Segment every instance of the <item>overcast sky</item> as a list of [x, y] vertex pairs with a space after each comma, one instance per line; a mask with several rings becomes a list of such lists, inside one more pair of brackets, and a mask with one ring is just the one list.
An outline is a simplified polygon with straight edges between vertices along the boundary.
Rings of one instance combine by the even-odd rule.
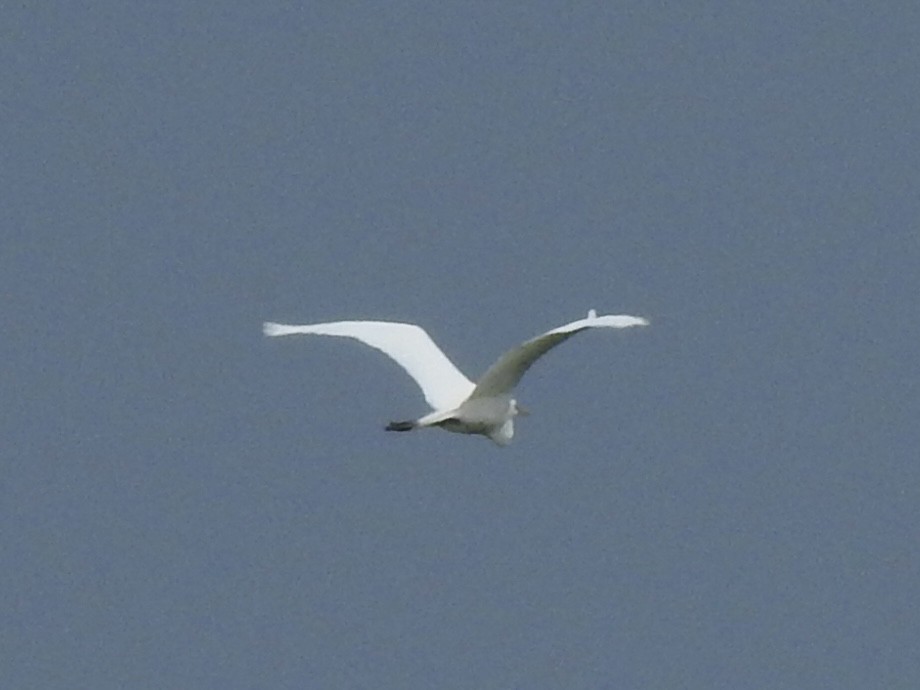
[[[759, 688], [920, 688], [920, 308], [920, 4], [901, 3], [707, 2], [99, 2], [6, 6], [0, 45], [0, 386], [0, 687], [23, 690], [159, 688]], [[507, 348], [589, 310], [646, 316], [650, 328], [580, 334], [536, 364], [517, 392], [530, 411], [509, 448], [439, 430], [386, 435], [383, 425], [428, 411], [419, 390], [393, 362], [356, 342], [325, 338], [264, 339], [262, 320], [306, 323], [365, 317], [419, 323], [472, 379]]]

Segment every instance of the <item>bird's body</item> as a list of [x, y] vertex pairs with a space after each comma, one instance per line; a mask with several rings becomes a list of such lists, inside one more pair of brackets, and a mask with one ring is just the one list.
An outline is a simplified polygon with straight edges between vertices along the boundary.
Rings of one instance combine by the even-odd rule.
[[495, 397], [481, 398], [469, 398], [460, 404], [457, 408], [445, 411], [435, 411], [414, 421], [394, 422], [387, 426], [386, 430], [397, 431], [405, 431], [428, 426], [435, 426], [454, 433], [475, 434], [486, 436], [499, 445], [508, 445], [514, 434], [513, 418], [521, 413], [525, 414], [510, 395], [500, 395]]
[[512, 396], [512, 391], [532, 363], [549, 350], [577, 333], [590, 328], [623, 328], [648, 324], [644, 318], [624, 315], [597, 316], [592, 309], [586, 318], [561, 326], [528, 341], [502, 355], [475, 384], [464, 376], [420, 327], [410, 324], [373, 321], [347, 321], [297, 326], [266, 322], [262, 329], [266, 336], [313, 334], [354, 338], [382, 352], [392, 358], [417, 382], [433, 411], [415, 420], [392, 423], [385, 428], [391, 431], [407, 431], [418, 428], [439, 427], [451, 432], [484, 435], [500, 445], [508, 445], [514, 436], [514, 417], [527, 413]]

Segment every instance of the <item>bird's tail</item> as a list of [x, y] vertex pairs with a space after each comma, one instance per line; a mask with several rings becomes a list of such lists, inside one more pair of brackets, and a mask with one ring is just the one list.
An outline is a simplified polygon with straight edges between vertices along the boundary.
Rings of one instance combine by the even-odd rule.
[[413, 430], [416, 426], [416, 422], [411, 420], [407, 421], [390, 422], [385, 428], [386, 431], [398, 431], [400, 432]]

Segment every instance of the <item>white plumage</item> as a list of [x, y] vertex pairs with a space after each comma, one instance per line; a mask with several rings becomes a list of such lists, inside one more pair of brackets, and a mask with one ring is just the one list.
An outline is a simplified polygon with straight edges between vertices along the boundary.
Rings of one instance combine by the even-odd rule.
[[386, 430], [401, 431], [436, 426], [452, 432], [485, 435], [499, 445], [508, 445], [514, 435], [513, 418], [526, 412], [510, 394], [524, 374], [535, 361], [549, 350], [579, 332], [592, 328], [623, 328], [648, 325], [646, 318], [625, 315], [598, 315], [591, 309], [587, 317], [556, 328], [525, 342], [502, 355], [475, 384], [460, 372], [421, 327], [410, 324], [375, 321], [346, 321], [307, 325], [287, 325], [269, 322], [262, 324], [265, 336], [312, 334], [353, 338], [379, 350], [394, 360], [416, 381], [433, 411], [415, 420], [389, 423]]

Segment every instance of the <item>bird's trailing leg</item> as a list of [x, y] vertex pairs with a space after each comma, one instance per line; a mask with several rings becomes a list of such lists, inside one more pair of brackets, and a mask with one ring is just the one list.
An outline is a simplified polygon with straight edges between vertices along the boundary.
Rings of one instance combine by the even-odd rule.
[[386, 431], [410, 431], [414, 429], [416, 425], [414, 421], [402, 421], [398, 422], [390, 422], [385, 428]]

